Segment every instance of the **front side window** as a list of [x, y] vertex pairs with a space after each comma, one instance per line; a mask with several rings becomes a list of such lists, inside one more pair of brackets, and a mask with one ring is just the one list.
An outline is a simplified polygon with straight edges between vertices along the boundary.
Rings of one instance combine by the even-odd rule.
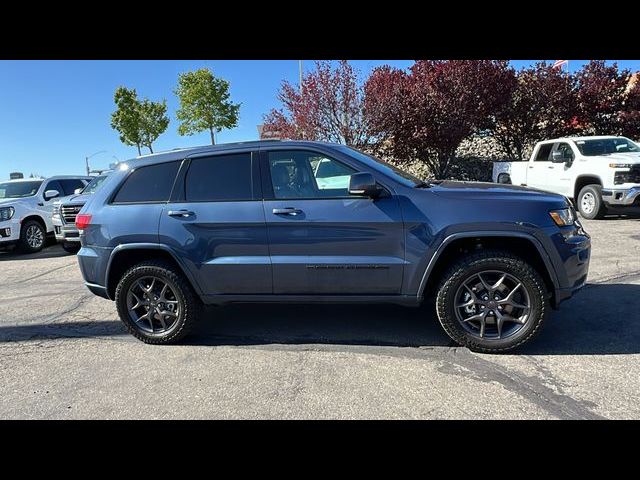
[[349, 196], [348, 190], [350, 177], [356, 170], [338, 161], [320, 153], [304, 151], [274, 151], [268, 153], [268, 159], [273, 189], [275, 198], [280, 199], [306, 198], [310, 199], [317, 198], [337, 198]]
[[113, 203], [135, 203], [166, 202], [169, 200], [172, 188], [179, 166], [179, 162], [170, 162], [137, 168], [129, 175], [115, 196]]
[[62, 185], [56, 180], [49, 182], [48, 183], [45, 188], [44, 192], [52, 190], [54, 190], [58, 191], [60, 197], [65, 195]]
[[185, 198], [187, 202], [239, 201], [253, 199], [252, 182], [252, 162], [250, 153], [240, 153], [238, 154], [219, 155], [211, 157], [192, 159], [185, 180]]
[[573, 160], [574, 158], [574, 154], [569, 144], [567, 143], [559, 143], [557, 146], [557, 151], [561, 152], [563, 156], [563, 158]]
[[62, 187], [63, 191], [60, 192], [60, 194], [66, 196], [74, 194], [75, 190], [84, 188], [86, 183], [79, 179], [63, 179], [59, 181], [59, 182]]
[[23, 198], [36, 195], [42, 183], [41, 179], [40, 181], [28, 181], [12, 182], [0, 183], [0, 199], [13, 198]]

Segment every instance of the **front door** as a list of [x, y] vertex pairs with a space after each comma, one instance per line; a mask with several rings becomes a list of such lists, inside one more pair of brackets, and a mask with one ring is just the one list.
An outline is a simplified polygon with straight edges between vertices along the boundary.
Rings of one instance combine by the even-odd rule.
[[342, 295], [399, 294], [401, 290], [404, 256], [403, 224], [398, 200], [390, 193], [376, 200], [348, 195], [349, 177], [356, 169], [323, 153], [313, 151], [292, 149], [263, 152], [261, 166], [265, 199], [264, 210], [268, 231], [271, 261], [273, 270], [273, 290], [275, 294]]
[[160, 220], [160, 242], [173, 248], [191, 271], [206, 295], [243, 294], [272, 294], [272, 280], [265, 221], [261, 197], [258, 165], [251, 152], [217, 154], [187, 159], [178, 176], [171, 201], [166, 205]]
[[527, 186], [548, 191], [553, 191], [554, 187], [551, 180], [555, 175], [556, 166], [561, 165], [562, 164], [555, 164], [551, 162], [551, 153], [554, 143], [545, 143], [539, 145], [535, 154], [533, 162], [529, 162], [527, 173]]

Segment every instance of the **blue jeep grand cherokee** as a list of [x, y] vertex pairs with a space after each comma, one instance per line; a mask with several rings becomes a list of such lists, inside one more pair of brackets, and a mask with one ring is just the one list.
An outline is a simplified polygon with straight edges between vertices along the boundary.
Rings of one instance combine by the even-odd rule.
[[192, 148], [139, 157], [122, 165], [89, 200], [76, 219], [81, 233], [80, 267], [88, 288], [96, 294], [115, 301], [120, 317], [134, 337], [153, 344], [176, 342], [189, 333], [204, 305], [237, 302], [389, 302], [417, 306], [434, 297], [438, 317], [446, 333], [456, 342], [477, 351], [496, 352], [512, 349], [531, 339], [540, 329], [548, 312], [586, 283], [591, 243], [568, 200], [564, 196], [508, 185], [448, 181], [428, 183], [344, 145], [297, 141], [264, 141]]

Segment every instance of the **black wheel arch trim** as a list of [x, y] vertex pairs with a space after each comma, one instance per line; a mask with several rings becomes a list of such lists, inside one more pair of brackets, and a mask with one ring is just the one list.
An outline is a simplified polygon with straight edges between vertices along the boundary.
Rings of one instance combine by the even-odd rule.
[[[108, 293], [109, 278], [113, 260], [121, 251], [138, 250], [157, 250], [166, 252], [172, 257], [180, 268], [187, 279], [198, 295], [202, 295], [203, 292], [198, 282], [184, 263], [179, 258], [171, 248], [165, 245], [152, 243], [133, 243], [129, 244], [122, 244], [117, 246], [112, 250], [107, 264], [105, 276], [105, 289]], [[112, 299], [109, 295], [109, 299], [114, 300]]]
[[418, 298], [422, 297], [431, 273], [436, 265], [439, 258], [442, 253], [449, 244], [458, 239], [480, 237], [510, 237], [523, 238], [532, 242], [538, 251], [542, 259], [556, 291], [560, 290], [560, 284], [555, 267], [547, 251], [541, 242], [533, 235], [525, 232], [505, 230], [489, 231], [477, 230], [479, 231], [471, 231], [459, 232], [448, 235], [442, 242], [430, 259], [424, 272], [421, 280], [417, 294]]

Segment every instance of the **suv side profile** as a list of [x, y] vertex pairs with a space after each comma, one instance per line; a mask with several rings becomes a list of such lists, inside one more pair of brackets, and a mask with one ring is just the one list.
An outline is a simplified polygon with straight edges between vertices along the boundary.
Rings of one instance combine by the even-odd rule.
[[427, 183], [363, 153], [343, 145], [301, 141], [263, 141], [192, 148], [150, 155], [125, 162], [87, 202], [76, 219], [82, 247], [77, 256], [86, 285], [93, 293], [115, 301], [119, 315], [130, 332], [145, 343], [160, 344], [177, 342], [189, 333], [205, 305], [222, 305], [235, 302], [339, 302], [394, 303], [418, 307], [425, 299], [435, 298], [437, 316], [446, 333], [457, 343], [482, 352], [503, 352], [522, 345], [540, 331], [550, 307], [554, 308], [586, 284], [591, 244], [566, 197], [516, 186], [485, 183], [443, 181]]

